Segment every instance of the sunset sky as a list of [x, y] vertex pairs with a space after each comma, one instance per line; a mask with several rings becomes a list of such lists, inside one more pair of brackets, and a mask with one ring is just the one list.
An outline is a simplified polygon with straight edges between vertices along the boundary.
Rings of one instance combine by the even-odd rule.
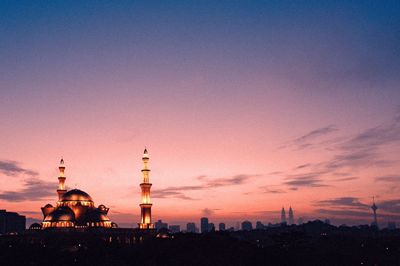
[[335, 224], [372, 223], [371, 203], [374, 195], [378, 208], [378, 219], [381, 226], [400, 218], [400, 1], [4, 1], [0, 2], [0, 208], [21, 213], [33, 220], [42, 218], [40, 207], [57, 201], [58, 164], [62, 155], [65, 161], [68, 188], [79, 188], [90, 194], [96, 203], [110, 207], [110, 218], [123, 226], [136, 226], [140, 216], [141, 157], [145, 146], [149, 149], [152, 187], [153, 221], [161, 219], [171, 224], [199, 223], [200, 216], [208, 216], [213, 223], [224, 221], [231, 227], [244, 220], [278, 222], [281, 207], [294, 209], [296, 219], [330, 219]]

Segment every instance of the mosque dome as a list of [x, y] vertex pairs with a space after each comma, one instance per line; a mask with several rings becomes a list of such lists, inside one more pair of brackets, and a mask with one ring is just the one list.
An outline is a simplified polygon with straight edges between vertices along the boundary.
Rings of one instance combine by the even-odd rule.
[[34, 223], [30, 225], [29, 230], [40, 230], [42, 228], [41, 224], [37, 223]]
[[113, 225], [107, 215], [109, 208], [102, 204], [96, 207], [92, 198], [88, 193], [78, 189], [74, 189], [67, 191], [65, 187], [65, 168], [63, 160], [61, 160], [59, 168], [60, 172], [59, 178], [59, 185], [57, 190], [58, 200], [54, 208], [50, 203], [41, 208], [44, 218], [41, 225], [41, 229], [54, 228], [85, 228], [89, 227], [102, 228], [111, 228]]
[[78, 189], [74, 189], [67, 192], [62, 196], [61, 201], [65, 202], [66, 201], [72, 201], [79, 202], [77, 201], [93, 202], [92, 197], [91, 199], [90, 195], [83, 191]]
[[63, 221], [73, 221], [75, 220], [75, 216], [73, 211], [70, 208], [66, 207], [60, 207], [58, 208], [45, 217], [44, 221], [54, 222]]

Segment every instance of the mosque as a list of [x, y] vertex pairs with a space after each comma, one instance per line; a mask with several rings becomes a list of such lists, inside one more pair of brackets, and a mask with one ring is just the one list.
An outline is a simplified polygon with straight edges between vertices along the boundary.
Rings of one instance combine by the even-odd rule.
[[[89, 228], [118, 228], [117, 224], [111, 221], [108, 216], [109, 208], [102, 204], [96, 207], [92, 197], [87, 193], [78, 189], [67, 190], [65, 186], [66, 177], [64, 160], [61, 159], [59, 167], [59, 174], [58, 179], [59, 183], [57, 191], [58, 199], [55, 206], [48, 204], [41, 208], [44, 217], [41, 225], [37, 224], [41, 229], [58, 228], [82, 229]], [[151, 210], [152, 204], [150, 201], [150, 189], [152, 185], [149, 181], [149, 173], [148, 164], [149, 158], [147, 149], [145, 149], [142, 159], [144, 166], [142, 170], [143, 180], [140, 185], [142, 192], [142, 200], [140, 205], [141, 211], [141, 219], [138, 225], [138, 229], [154, 229], [154, 225], [151, 220]]]

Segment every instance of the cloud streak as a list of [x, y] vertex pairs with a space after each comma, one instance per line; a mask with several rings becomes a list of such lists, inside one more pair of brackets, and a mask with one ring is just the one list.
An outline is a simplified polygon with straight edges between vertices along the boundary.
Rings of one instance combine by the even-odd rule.
[[31, 176], [37, 176], [38, 174], [37, 172], [29, 169], [22, 168], [18, 162], [14, 161], [7, 160], [4, 160], [0, 161], [0, 172], [8, 176], [16, 176], [22, 174], [23, 174]]
[[362, 203], [358, 198], [352, 197], [339, 197], [341, 198], [336, 198], [325, 200], [318, 201], [313, 205], [320, 206], [321, 206], [341, 207], [361, 209], [368, 209], [369, 205]]
[[25, 181], [22, 189], [17, 191], [6, 191], [0, 192], [0, 200], [12, 202], [35, 201], [42, 200], [55, 195], [55, 189], [57, 188], [57, 184], [53, 182], [46, 182], [37, 178], [33, 178]]
[[386, 175], [388, 176], [383, 176], [377, 177], [376, 176], [375, 181], [382, 182], [390, 182], [399, 183], [400, 185], [400, 175]]
[[284, 181], [283, 184], [289, 186], [291, 190], [297, 190], [298, 187], [325, 187], [329, 185], [324, 184], [323, 180], [320, 177], [325, 173], [321, 172], [309, 172], [307, 173], [294, 175], [290, 175], [285, 179], [288, 181]]
[[259, 175], [240, 174], [231, 177], [223, 178], [209, 179], [205, 176], [201, 176], [201, 178], [197, 177], [196, 179], [202, 182], [202, 183], [198, 185], [186, 186], [180, 186], [168, 187], [163, 189], [153, 190], [152, 195], [153, 198], [176, 198], [186, 200], [195, 200], [194, 198], [187, 196], [184, 192], [190, 191], [194, 191], [203, 190], [222, 187], [238, 185], [245, 183], [254, 177], [259, 176]]

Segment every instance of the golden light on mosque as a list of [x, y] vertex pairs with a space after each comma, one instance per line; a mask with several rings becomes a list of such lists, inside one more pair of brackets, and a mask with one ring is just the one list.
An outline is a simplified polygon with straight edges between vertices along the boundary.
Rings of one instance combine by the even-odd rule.
[[150, 197], [150, 190], [152, 185], [149, 181], [149, 174], [150, 170], [148, 167], [149, 157], [147, 149], [145, 147], [144, 153], [142, 158], [143, 164], [142, 174], [143, 176], [143, 181], [140, 185], [141, 189], [141, 204], [139, 205], [141, 209], [141, 220], [139, 224], [139, 228], [142, 229], [153, 229], [154, 225], [151, 220], [151, 209], [152, 205]]
[[65, 169], [64, 160], [61, 159], [59, 167], [59, 184], [57, 192], [59, 199], [54, 207], [50, 204], [48, 204], [41, 208], [44, 216], [42, 224], [42, 229], [53, 228], [79, 228], [98, 227], [107, 228], [116, 227], [116, 224], [111, 222], [107, 215], [109, 210], [110, 209], [103, 205], [96, 207], [90, 195], [83, 191], [78, 189], [74, 189], [69, 191], [65, 190]]

